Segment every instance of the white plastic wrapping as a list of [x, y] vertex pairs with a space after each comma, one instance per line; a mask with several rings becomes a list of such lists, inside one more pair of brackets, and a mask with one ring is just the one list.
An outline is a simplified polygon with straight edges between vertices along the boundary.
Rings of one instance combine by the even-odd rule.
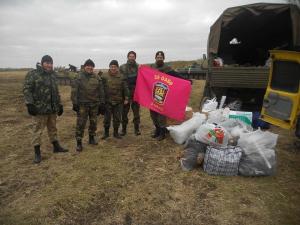
[[203, 143], [215, 146], [227, 146], [229, 138], [229, 135], [225, 128], [217, 125], [215, 124], [205, 123], [198, 128], [195, 134], [195, 139]]
[[206, 116], [207, 115], [196, 112], [198, 113], [194, 113], [192, 118], [186, 121], [179, 125], [171, 126], [167, 127], [170, 133], [170, 135], [177, 144], [183, 144], [195, 130], [203, 124], [206, 120]]
[[255, 176], [272, 175], [275, 173], [276, 161], [275, 148], [277, 141], [278, 135], [267, 131], [265, 132], [259, 129], [255, 131], [241, 135], [238, 144], [243, 150], [242, 158], [240, 162], [239, 173], [245, 176]]

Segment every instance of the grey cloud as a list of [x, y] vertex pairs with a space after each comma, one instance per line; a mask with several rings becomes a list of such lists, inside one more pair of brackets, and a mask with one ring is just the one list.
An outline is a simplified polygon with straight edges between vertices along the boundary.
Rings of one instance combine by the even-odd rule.
[[[211, 1], [197, 0], [184, 1], [176, 0], [94, 0], [83, 1], [77, 0], [62, 1], [56, 0], [49, 1], [27, 0], [12, 0], [8, 1], [0, 0], [0, 67], [32, 67], [45, 53], [53, 55], [55, 65], [65, 65], [69, 63], [80, 65], [86, 58], [94, 58], [97, 67], [107, 67], [108, 62], [113, 58], [117, 59], [122, 62], [126, 61], [126, 53], [130, 50], [136, 50], [138, 54], [138, 60], [142, 63], [152, 62], [156, 51], [161, 50], [166, 51], [167, 60], [174, 60], [178, 59], [187, 60], [200, 58], [206, 51], [206, 43], [210, 26], [227, 7], [257, 2], [253, 0], [230, 0], [226, 1], [220, 0]], [[280, 0], [273, 0], [268, 2], [284, 2]]]

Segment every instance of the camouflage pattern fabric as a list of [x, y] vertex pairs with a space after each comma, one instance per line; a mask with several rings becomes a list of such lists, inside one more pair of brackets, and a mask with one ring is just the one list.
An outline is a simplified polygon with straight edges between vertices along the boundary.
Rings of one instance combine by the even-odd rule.
[[130, 101], [129, 103], [123, 106], [122, 115], [122, 125], [125, 126], [128, 124], [129, 119], [128, 118], [128, 114], [131, 107], [133, 114], [133, 122], [135, 125], [139, 125], [140, 123], [140, 106], [137, 102], [133, 101]]
[[48, 135], [50, 142], [57, 141], [57, 134], [56, 121], [57, 115], [55, 114], [50, 114], [46, 115], [41, 115], [33, 116], [33, 125], [32, 142], [33, 146], [41, 145], [41, 139], [44, 128], [47, 127], [48, 133]]
[[56, 76], [55, 72], [47, 72], [41, 67], [37, 67], [37, 69], [31, 71], [26, 75], [23, 88], [23, 92], [24, 96], [25, 104], [32, 104], [36, 107], [38, 115], [41, 115], [57, 113], [59, 109], [60, 97], [57, 83], [56, 82]]
[[86, 105], [80, 105], [79, 111], [78, 111], [77, 115], [76, 132], [75, 137], [76, 135], [76, 140], [82, 140], [82, 139], [84, 135], [84, 131], [88, 117], [89, 119], [89, 135], [94, 136], [96, 135], [97, 125], [97, 117], [98, 109], [99, 105], [97, 104], [93, 105], [90, 104]]
[[127, 63], [120, 66], [120, 72], [123, 76], [124, 78], [127, 82], [128, 87], [129, 91], [129, 99], [133, 99], [134, 89], [135, 91], [136, 82], [138, 71], [138, 66], [140, 66], [136, 63], [131, 64], [129, 61]]
[[154, 111], [150, 110], [150, 115], [153, 123], [156, 127], [165, 128], [166, 126], [166, 116], [165, 116]]
[[118, 129], [120, 125], [121, 119], [121, 117], [123, 105], [122, 103], [113, 105], [113, 104], [108, 103], [107, 105], [106, 103], [106, 111], [104, 116], [104, 120], [103, 123], [104, 127], [109, 128], [111, 123], [111, 117], [113, 117], [113, 127], [116, 129]]
[[72, 87], [71, 97], [72, 103], [76, 105], [89, 104], [89, 103], [94, 104], [98, 103], [99, 105], [104, 103], [104, 89], [101, 77], [99, 75], [93, 74], [89, 74], [85, 72], [80, 72], [73, 82]]
[[120, 66], [120, 72], [123, 74], [124, 78], [127, 82], [129, 90], [129, 98], [130, 100], [128, 104], [123, 106], [122, 117], [122, 123], [125, 127], [128, 123], [128, 114], [131, 107], [133, 114], [133, 122], [136, 126], [140, 124], [140, 106], [137, 102], [133, 101], [133, 97], [135, 89], [137, 76], [138, 72], [138, 66], [140, 66], [136, 63], [131, 64], [128, 60], [127, 63]]
[[150, 67], [160, 71], [160, 72], [167, 73], [171, 71], [172, 71], [172, 69], [169, 65], [164, 63], [162, 66], [158, 66], [155, 62], [154, 64], [151, 64]]
[[109, 70], [108, 74], [104, 74], [102, 77], [104, 89], [105, 101], [107, 103], [113, 104], [113, 105], [122, 103], [123, 105], [124, 100], [128, 100], [129, 98], [129, 92], [127, 83], [124, 78], [122, 74], [119, 73], [115, 75], [111, 75]]

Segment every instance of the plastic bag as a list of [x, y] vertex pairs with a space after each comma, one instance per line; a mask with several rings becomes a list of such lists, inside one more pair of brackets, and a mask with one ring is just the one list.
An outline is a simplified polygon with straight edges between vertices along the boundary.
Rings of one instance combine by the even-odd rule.
[[260, 119], [260, 112], [253, 112], [252, 123], [252, 127], [256, 129], [260, 127], [262, 129], [268, 129], [270, 128], [270, 124], [269, 123], [264, 121]]
[[227, 146], [229, 137], [229, 135], [225, 128], [222, 127], [215, 124], [206, 123], [206, 124], [201, 125], [197, 130], [195, 134], [195, 139], [203, 143], [218, 146]]
[[170, 133], [170, 135], [177, 144], [183, 144], [194, 131], [203, 124], [206, 120], [206, 115], [204, 114], [198, 113], [194, 113], [192, 118], [186, 121], [180, 125], [172, 126], [167, 127]]
[[278, 135], [267, 131], [265, 133], [259, 129], [251, 133], [246, 134], [242, 134], [237, 144], [242, 148], [243, 152], [241, 160], [239, 169], [239, 173], [244, 176], [262, 176], [271, 175], [275, 174], [276, 160], [275, 150], [274, 149], [277, 143]]
[[218, 148], [210, 146], [208, 146], [207, 149], [204, 160], [204, 165], [203, 167], [204, 171], [211, 175], [216, 175], [233, 176], [238, 174], [238, 172], [239, 164], [242, 153], [242, 151], [240, 147], [228, 147]]
[[209, 112], [217, 109], [218, 103], [216, 98], [214, 98], [210, 100], [209, 99], [204, 102], [206, 103], [204, 103], [202, 108], [202, 112]]
[[230, 111], [229, 114], [229, 118], [232, 119], [240, 120], [241, 121], [246, 125], [250, 127], [251, 127], [252, 123], [252, 112], [236, 111]]
[[238, 100], [234, 100], [236, 101], [230, 102], [229, 105], [228, 103], [226, 107], [227, 107], [231, 110], [237, 111], [241, 110], [243, 102], [242, 104], [242, 101]]
[[190, 136], [186, 142], [185, 147], [184, 155], [180, 160], [181, 168], [185, 171], [189, 171], [193, 169], [198, 165], [199, 165], [203, 162], [205, 153], [207, 146], [206, 144], [200, 142], [195, 139], [195, 135], [194, 134]]
[[251, 151], [243, 152], [242, 155], [240, 162], [239, 170], [239, 174], [243, 176], [267, 176], [274, 175], [276, 172], [276, 155], [274, 150], [272, 149], [264, 149], [264, 157], [262, 157], [260, 153], [257, 151]]
[[229, 108], [225, 108], [223, 109], [219, 109], [209, 112], [208, 115], [207, 123], [220, 123], [225, 121], [228, 120], [229, 116], [229, 112], [230, 112]]

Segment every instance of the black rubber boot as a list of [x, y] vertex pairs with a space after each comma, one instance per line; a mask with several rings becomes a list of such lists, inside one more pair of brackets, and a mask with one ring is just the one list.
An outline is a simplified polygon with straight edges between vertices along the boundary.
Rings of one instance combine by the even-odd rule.
[[160, 128], [156, 126], [156, 127], [152, 135], [150, 136], [153, 138], [157, 138], [160, 134]]
[[34, 150], [35, 154], [34, 163], [36, 163], [37, 164], [41, 162], [41, 158], [40, 145], [36, 145], [35, 147], [34, 145]]
[[113, 133], [114, 138], [118, 139], [122, 139], [122, 138], [118, 132], [118, 128], [114, 128], [114, 135]]
[[95, 136], [91, 135], [89, 135], [89, 144], [94, 145], [98, 145], [98, 143], [95, 138]]
[[83, 150], [82, 141], [83, 140], [77, 140], [77, 145], [76, 150], [77, 152], [81, 152]]
[[101, 139], [103, 140], [109, 137], [109, 127], [105, 127], [105, 130], [103, 135]]
[[157, 138], [158, 141], [163, 141], [161, 140], [165, 139], [166, 135], [166, 128], [160, 128], [160, 134]]
[[53, 143], [52, 141], [53, 147], [53, 152], [56, 153], [64, 152], [68, 152], [68, 149], [66, 149], [61, 146], [60, 145], [58, 141], [54, 141]]
[[123, 136], [125, 136], [127, 133], [127, 125], [123, 124], [122, 126], [122, 130], [120, 135]]
[[136, 136], [141, 135], [141, 133], [139, 129], [139, 124], [135, 124], [134, 127], [134, 132]]

